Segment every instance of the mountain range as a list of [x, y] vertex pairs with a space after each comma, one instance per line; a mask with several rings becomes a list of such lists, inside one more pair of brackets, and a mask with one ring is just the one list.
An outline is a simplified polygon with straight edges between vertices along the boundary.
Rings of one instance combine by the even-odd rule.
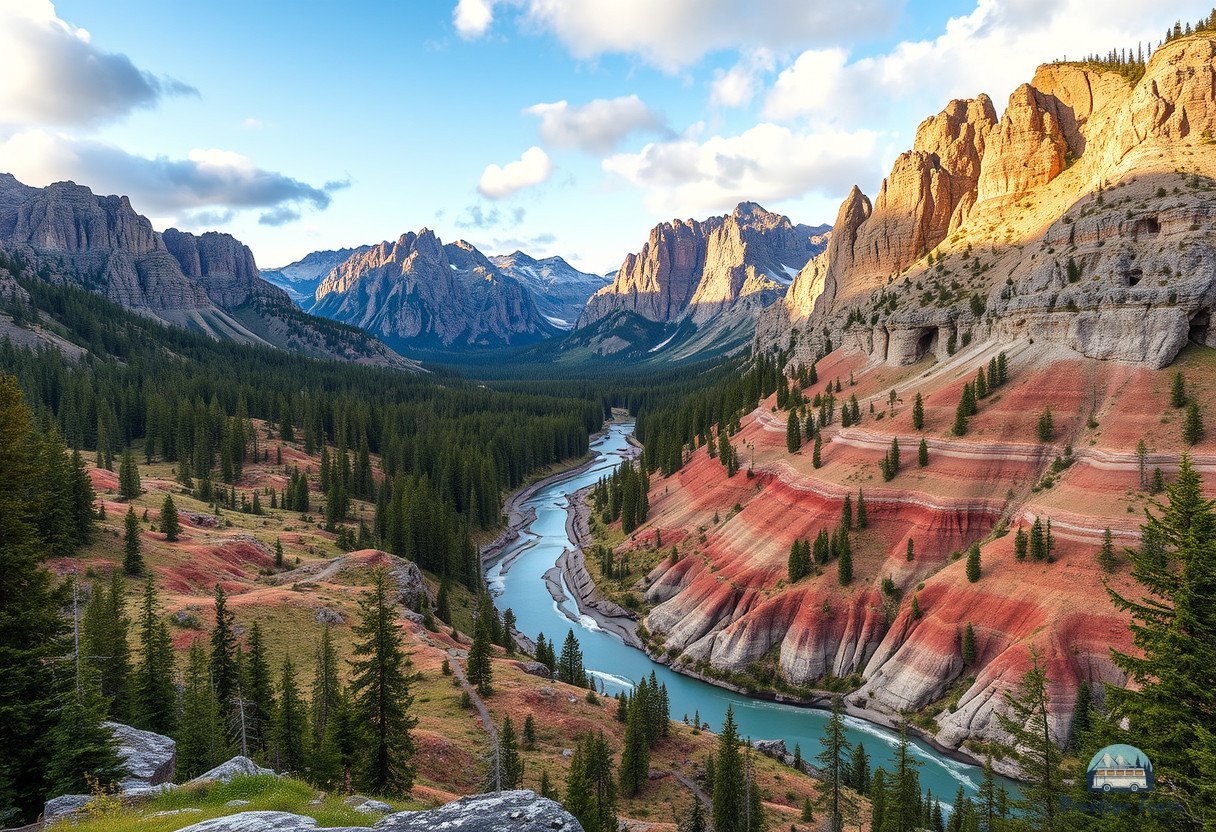
[[311, 355], [410, 369], [418, 366], [363, 332], [300, 313], [284, 291], [262, 279], [250, 250], [230, 235], [212, 232], [199, 235], [172, 229], [157, 233], [148, 219], [136, 212], [126, 196], [98, 196], [85, 186], [61, 181], [42, 188], [27, 186], [9, 174], [0, 174], [0, 249], [51, 282], [68, 283], [96, 292], [123, 306], [174, 325], [200, 331], [222, 340], [271, 345]]

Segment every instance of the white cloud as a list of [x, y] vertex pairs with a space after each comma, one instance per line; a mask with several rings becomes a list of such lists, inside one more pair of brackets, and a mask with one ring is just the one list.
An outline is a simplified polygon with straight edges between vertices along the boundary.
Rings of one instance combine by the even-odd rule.
[[459, 0], [453, 11], [453, 23], [459, 35], [465, 38], [475, 38], [484, 34], [492, 23], [494, 0]]
[[558, 148], [577, 148], [592, 154], [605, 154], [615, 149], [624, 138], [635, 131], [657, 131], [665, 129], [665, 122], [662, 116], [648, 107], [636, 94], [612, 99], [596, 99], [583, 105], [572, 106], [565, 100], [549, 103], [539, 103], [525, 109], [524, 113], [540, 118], [539, 133], [546, 144]]
[[775, 58], [771, 50], [763, 48], [748, 51], [730, 70], [716, 70], [711, 86], [710, 104], [714, 106], [733, 108], [746, 106], [754, 97], [763, 75], [773, 71], [775, 64]]
[[491, 164], [486, 167], [480, 179], [477, 190], [482, 195], [491, 199], [498, 199], [506, 197], [520, 190], [544, 182], [553, 172], [553, 165], [547, 154], [539, 147], [533, 146], [524, 152], [519, 160], [510, 162], [503, 166]]
[[602, 163], [605, 170], [644, 190], [647, 209], [658, 215], [699, 216], [724, 211], [745, 200], [778, 201], [817, 192], [832, 195], [841, 194], [856, 181], [871, 179], [877, 168], [877, 135], [867, 130], [798, 132], [784, 126], [763, 122], [736, 136], [713, 136], [702, 141], [686, 137], [677, 140], [649, 144], [638, 153], [614, 155]]
[[242, 120], [242, 128], [253, 130], [260, 130], [264, 128], [264, 123], [259, 119], [250, 117]]
[[15, 134], [0, 143], [0, 169], [8, 171], [29, 184], [39, 186], [69, 178], [101, 193], [129, 194], [137, 210], [159, 216], [178, 216], [204, 209], [263, 209], [261, 224], [276, 225], [298, 218], [300, 208], [307, 206], [320, 211], [330, 206], [331, 192], [346, 186], [345, 182], [330, 182], [318, 188], [293, 178], [257, 167], [251, 160], [235, 152], [216, 149], [192, 149], [186, 159], [152, 158], [134, 155], [107, 143], [36, 130]]
[[126, 55], [103, 51], [94, 45], [88, 32], [59, 19], [50, 0], [0, 0], [0, 55], [4, 56], [0, 80], [0, 125], [90, 125], [118, 118], [138, 108], [153, 106], [165, 95], [197, 94], [197, 90], [173, 79], [161, 77], [136, 67]]
[[892, 124], [896, 119], [909, 122], [900, 127], [910, 133], [920, 119], [940, 110], [950, 99], [988, 93], [1000, 109], [1016, 85], [1030, 81], [1038, 64], [1058, 58], [1136, 46], [1140, 41], [1155, 43], [1166, 21], [1199, 18], [1210, 3], [1184, 0], [1152, 5], [1138, 0], [1108, 0], [1100, 5], [1089, 0], [978, 0], [971, 13], [948, 20], [941, 34], [932, 40], [903, 41], [885, 54], [850, 61], [842, 49], [813, 49], [804, 52], [781, 72], [765, 100], [764, 116], [778, 121], [804, 117], [841, 123]]
[[873, 35], [888, 28], [901, 12], [905, 0], [853, 0], [845, 5], [803, 0], [753, 0], [745, 9], [735, 0], [582, 0], [460, 0], [452, 14], [458, 30], [466, 36], [479, 36], [491, 27], [495, 5], [521, 5], [528, 22], [553, 33], [575, 57], [588, 58], [607, 53], [631, 54], [671, 72], [690, 64], [707, 54], [721, 49], [793, 48]]

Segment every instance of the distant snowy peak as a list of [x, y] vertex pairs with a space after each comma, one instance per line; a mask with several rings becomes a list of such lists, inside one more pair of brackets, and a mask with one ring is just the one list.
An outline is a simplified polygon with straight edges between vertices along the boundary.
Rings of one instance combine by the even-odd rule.
[[550, 323], [562, 329], [570, 329], [580, 314], [589, 297], [610, 282], [612, 278], [580, 271], [576, 269], [560, 256], [537, 259], [521, 251], [516, 251], [511, 254], [494, 256], [489, 259], [502, 273], [514, 278], [527, 288], [532, 295], [538, 309]]
[[283, 289], [297, 302], [306, 307], [310, 306], [316, 290], [326, 275], [351, 256], [365, 252], [369, 246], [311, 252], [303, 258], [280, 268], [262, 270], [262, 277]]

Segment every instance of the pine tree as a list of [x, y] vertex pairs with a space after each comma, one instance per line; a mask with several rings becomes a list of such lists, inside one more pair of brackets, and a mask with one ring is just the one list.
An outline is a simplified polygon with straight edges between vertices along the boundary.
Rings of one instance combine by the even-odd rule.
[[1170, 401], [1172, 408], [1181, 408], [1186, 406], [1188, 402], [1188, 398], [1185, 388], [1185, 377], [1181, 371], [1176, 371], [1172, 378]]
[[279, 569], [283, 568], [284, 560], [284, 553], [282, 545], [281, 538], [276, 537], [274, 552], [275, 567]]
[[141, 493], [140, 475], [131, 450], [127, 448], [124, 452], [120, 463], [119, 476], [119, 495], [121, 499], [132, 500]]
[[913, 620], [918, 620], [921, 616], [921, 612], [918, 600], [918, 596], [914, 594], [911, 600], [910, 611], [910, 615]]
[[1204, 429], [1202, 413], [1198, 401], [1191, 400], [1187, 405], [1183, 425], [1182, 436], [1183, 442], [1189, 446], [1193, 446], [1200, 442], [1204, 435]]
[[816, 470], [822, 466], [821, 458], [822, 442], [821, 434], [816, 432], [813, 449], [812, 458], [812, 465]]
[[1216, 711], [1216, 596], [1216, 508], [1204, 495], [1203, 483], [1188, 454], [1182, 454], [1176, 480], [1166, 488], [1168, 500], [1148, 513], [1142, 536], [1142, 550], [1130, 552], [1132, 576], [1139, 591], [1125, 595], [1107, 587], [1116, 608], [1130, 614], [1135, 655], [1114, 650], [1112, 658], [1132, 683], [1126, 688], [1107, 687], [1107, 703], [1114, 719], [1127, 718], [1133, 735], [1154, 764], [1159, 782], [1196, 817], [1216, 810], [1216, 773], [1206, 753], [1216, 749], [1209, 724]]
[[1118, 562], [1114, 550], [1111, 528], [1105, 528], [1103, 536], [1103, 541], [1097, 555], [1097, 562], [1104, 571], [1108, 572], [1112, 572], [1117, 568]]
[[923, 437], [920, 441], [918, 448], [918, 463], [919, 467], [926, 467], [929, 462], [928, 446], [926, 441]]
[[957, 408], [954, 422], [951, 431], [954, 436], [960, 437], [966, 434], [968, 425], [967, 420], [969, 415], [969, 408], [966, 396], [966, 393], [969, 389], [969, 385], [965, 385], [964, 390], [964, 396], [961, 398]]
[[1015, 534], [1014, 546], [1015, 558], [1020, 561], [1025, 559], [1027, 553], [1028, 543], [1028, 538], [1023, 528], [1019, 526]]
[[[894, 766], [889, 783], [884, 784], [883, 829], [892, 832], [910, 832], [921, 827], [922, 801], [918, 770], [921, 763], [913, 756], [905, 725], [901, 723], [899, 743], [896, 748]], [[872, 793], [877, 788], [872, 784]]]
[[856, 510], [856, 529], [861, 530], [868, 528], [868, 521], [863, 492], [859, 487]]
[[581, 648], [571, 628], [564, 641], [557, 665], [558, 681], [578, 687], [587, 687], [586, 674], [584, 668]]
[[567, 810], [578, 820], [585, 832], [617, 832], [618, 822], [616, 815], [616, 779], [612, 773], [611, 756], [602, 732], [597, 737], [589, 733], [577, 743], [571, 761], [563, 804]]
[[127, 575], [138, 576], [143, 574], [144, 566], [141, 550], [140, 527], [138, 518], [134, 510], [134, 506], [129, 506], [124, 523], [124, 549], [123, 570]]
[[914, 398], [912, 412], [912, 424], [914, 429], [918, 431], [924, 429], [924, 408], [923, 399], [921, 393], [917, 392]]
[[1047, 557], [1048, 551], [1042, 519], [1037, 516], [1031, 528], [1029, 544], [1030, 555], [1035, 560], [1043, 560]]
[[679, 832], [709, 832], [703, 806], [700, 797], [694, 794], [690, 805], [679, 825]]
[[415, 772], [410, 762], [415, 749], [411, 732], [417, 720], [409, 714], [412, 703], [410, 662], [403, 651], [390, 589], [391, 581], [385, 568], [377, 568], [372, 574], [372, 585], [360, 602], [361, 620], [353, 629], [357, 640], [351, 670], [352, 711], [362, 727], [363, 743], [359, 781], [362, 787], [379, 794], [406, 794], [412, 787]]
[[639, 794], [648, 779], [650, 746], [647, 723], [646, 704], [643, 699], [648, 686], [644, 681], [632, 699], [627, 710], [626, 729], [623, 744], [620, 772], [620, 793], [627, 797], [634, 797]]
[[177, 693], [173, 683], [174, 656], [171, 637], [166, 624], [160, 616], [160, 609], [153, 579], [149, 574], [145, 582], [139, 625], [140, 661], [134, 682], [134, 707], [136, 727], [162, 734], [171, 734], [175, 731], [177, 710]]
[[177, 768], [179, 776], [188, 779], [196, 776], [226, 760], [227, 745], [221, 723], [220, 708], [210, 681], [209, 658], [201, 643], [196, 640], [190, 647], [182, 692], [177, 739]]
[[822, 750], [816, 757], [820, 774], [816, 787], [819, 791], [821, 800], [829, 804], [829, 829], [833, 832], [839, 832], [843, 827], [843, 816], [841, 804], [841, 791], [848, 783], [851, 776], [851, 771], [845, 757], [850, 747], [846, 738], [842, 712], [843, 708], [840, 697], [836, 696], [833, 700], [831, 715], [824, 727], [823, 735], [820, 739]]
[[216, 583], [214, 596], [215, 624], [211, 634], [211, 683], [222, 712], [226, 713], [239, 687], [240, 681], [236, 655], [237, 649], [233, 614], [227, 607], [227, 599], [221, 585]]
[[981, 576], [981, 555], [979, 543], [975, 542], [969, 547], [966, 564], [966, 575], [969, 582], [973, 583], [978, 582]]
[[166, 493], [161, 509], [160, 520], [160, 531], [165, 534], [167, 542], [176, 542], [179, 538], [181, 528], [176, 508], [171, 494]]
[[124, 776], [125, 768], [117, 752], [114, 736], [104, 724], [106, 706], [104, 698], [94, 686], [86, 682], [76, 694], [69, 696], [49, 736], [50, 756], [47, 766], [47, 793], [52, 795], [89, 793], [90, 789], [89, 778], [108, 789], [114, 787]]
[[[276, 706], [271, 672], [259, 623], [255, 620], [250, 627], [248, 638], [248, 652], [242, 668], [244, 677], [241, 689], [244, 701], [246, 730], [250, 751], [263, 759], [271, 747], [272, 729], [278, 730], [275, 721]], [[289, 719], [293, 728], [296, 715], [292, 714]], [[298, 767], [289, 770], [299, 771]], [[285, 664], [284, 673], [288, 670]]]
[[514, 632], [516, 628], [516, 619], [512, 610], [509, 608], [504, 611], [503, 616], [502, 636], [501, 645], [508, 656], [515, 656], [515, 646]]
[[914, 542], [913, 538], [909, 537], [907, 541], [906, 552], [906, 559], [909, 563], [914, 560]]
[[489, 696], [493, 691], [492, 638], [490, 620], [495, 614], [487, 596], [483, 594], [474, 626], [473, 642], [469, 650], [467, 665], [467, 675], [470, 683], [478, 688], [480, 695]]
[[1069, 747], [1074, 749], [1079, 745], [1078, 741], [1085, 737], [1090, 730], [1092, 723], [1091, 719], [1092, 697], [1091, 689], [1088, 681], [1083, 679], [1079, 682], [1074, 704]]
[[974, 666], [977, 656], [974, 629], [972, 623], [968, 622], [963, 632], [961, 650], [963, 662], [965, 666]]
[[789, 413], [787, 428], [787, 451], [792, 454], [797, 452], [800, 448], [802, 443], [801, 426], [799, 418], [795, 410]]
[[83, 654], [80, 658], [90, 684], [95, 687], [106, 713], [113, 719], [128, 719], [131, 708], [129, 631], [130, 623], [126, 613], [122, 572], [113, 569], [106, 584], [95, 582], [92, 594], [81, 621], [81, 646]]
[[281, 671], [278, 696], [278, 706], [275, 711], [273, 738], [273, 749], [276, 770], [295, 773], [304, 771], [308, 764], [309, 756], [308, 749], [307, 712], [296, 681], [294, 665], [289, 656], [285, 656]]
[[1031, 649], [1031, 668], [1025, 673], [1016, 691], [1005, 693], [1006, 712], [996, 711], [1000, 726], [1011, 738], [1009, 749], [1029, 779], [1023, 788], [1023, 797], [1019, 803], [1024, 821], [1033, 829], [1051, 832], [1056, 829], [1060, 798], [1063, 793], [1060, 768], [1061, 754], [1054, 735], [1049, 707], [1048, 679], [1036, 652]]
[[1039, 441], [1044, 443], [1051, 442], [1054, 436], [1054, 423], [1051, 409], [1048, 406], [1039, 417], [1037, 428], [1037, 434]]
[[519, 752], [518, 742], [513, 723], [510, 716], [506, 716], [501, 730], [498, 735], [498, 765], [501, 789], [510, 790], [518, 789], [522, 786], [524, 771], [524, 764]]
[[534, 717], [530, 712], [525, 718], [522, 733], [522, 742], [524, 750], [530, 751], [535, 750], [537, 741]]
[[719, 736], [718, 750], [714, 765], [712, 796], [712, 807], [713, 829], [717, 832], [744, 832], [744, 821], [747, 815], [743, 760], [739, 747], [739, 737], [733, 715], [733, 708], [728, 705], [722, 730]]
[[838, 572], [838, 577], [839, 583], [843, 586], [849, 585], [853, 579], [853, 570], [851, 549], [847, 532], [842, 529], [839, 535]]
[[853, 748], [850, 766], [850, 774], [849, 781], [852, 788], [860, 794], [865, 795], [869, 793], [871, 780], [870, 759], [864, 748], [864, 744], [859, 741]]

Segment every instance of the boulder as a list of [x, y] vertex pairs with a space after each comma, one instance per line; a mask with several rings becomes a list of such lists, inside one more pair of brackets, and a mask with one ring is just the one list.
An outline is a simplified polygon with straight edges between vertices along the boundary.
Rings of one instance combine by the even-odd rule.
[[[371, 827], [326, 828], [327, 832], [427, 832], [441, 829], [445, 832], [584, 832], [577, 820], [559, 805], [528, 790], [519, 790], [466, 797], [433, 810], [394, 813], [382, 818]], [[204, 821], [184, 828], [179, 832], [312, 832], [319, 828], [312, 818], [277, 811], [254, 811]]]
[[45, 802], [42, 816], [44, 824], [48, 825], [54, 821], [73, 814], [83, 809], [93, 799], [91, 795], [83, 794], [69, 794], [53, 798]]
[[123, 760], [128, 776], [121, 781], [120, 788], [125, 792], [171, 782], [174, 778], [176, 761], [176, 742], [169, 737], [118, 723], [106, 722], [106, 727], [110, 729], [117, 743], [117, 752]]
[[439, 829], [449, 832], [583, 832], [580, 823], [560, 805], [529, 790], [515, 790], [469, 796], [433, 810], [392, 814], [380, 820], [375, 826], [376, 832], [428, 832]]
[[260, 767], [253, 761], [247, 757], [238, 755], [224, 763], [189, 781], [190, 785], [205, 782], [215, 782], [226, 783], [237, 777], [260, 775], [277, 775], [273, 770]]
[[540, 662], [532, 661], [521, 661], [516, 663], [517, 667], [527, 674], [547, 679], [552, 678], [552, 674], [547, 666]]

